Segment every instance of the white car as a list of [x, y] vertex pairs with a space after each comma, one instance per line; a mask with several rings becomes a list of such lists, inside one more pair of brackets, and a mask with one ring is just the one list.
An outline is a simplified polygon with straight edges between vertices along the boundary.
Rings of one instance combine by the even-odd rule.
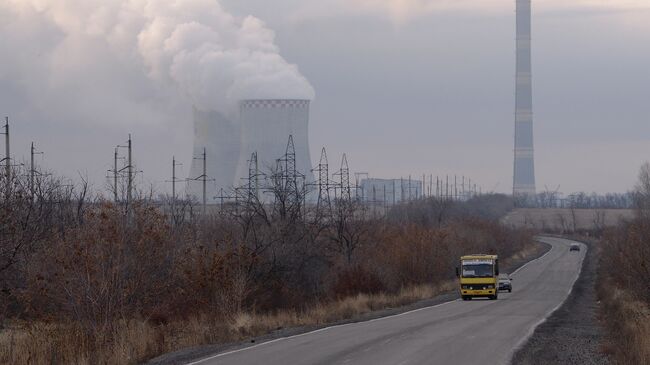
[[507, 290], [509, 292], [513, 291], [512, 290], [512, 278], [506, 275], [507, 276], [500, 276], [498, 280], [498, 289], [499, 291], [503, 291]]

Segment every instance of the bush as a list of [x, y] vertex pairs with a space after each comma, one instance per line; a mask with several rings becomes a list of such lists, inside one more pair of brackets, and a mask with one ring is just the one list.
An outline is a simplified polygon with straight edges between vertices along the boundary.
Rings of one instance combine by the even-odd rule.
[[650, 265], [647, 260], [650, 255], [650, 165], [646, 163], [641, 169], [635, 197], [637, 212], [635, 219], [629, 222], [623, 222], [616, 227], [606, 230], [601, 241], [601, 253], [597, 286], [599, 298], [602, 304], [600, 310], [603, 320], [608, 331], [608, 343], [606, 349], [616, 364], [645, 364], [650, 363], [650, 276]]

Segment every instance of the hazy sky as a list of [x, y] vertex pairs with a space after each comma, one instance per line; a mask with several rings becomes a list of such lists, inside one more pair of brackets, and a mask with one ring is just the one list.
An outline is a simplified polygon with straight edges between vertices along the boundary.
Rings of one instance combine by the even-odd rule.
[[[511, 191], [514, 111], [514, 0], [221, 0], [224, 10], [237, 18], [252, 15], [263, 20], [274, 33], [280, 56], [298, 67], [316, 91], [310, 124], [311, 157], [317, 160], [321, 146], [326, 146], [332, 163], [337, 164], [341, 153], [346, 152], [352, 169], [381, 177], [457, 174], [471, 176], [487, 190]], [[161, 190], [166, 190], [172, 155], [176, 155], [189, 169], [192, 147], [191, 111], [187, 99], [175, 97], [177, 90], [153, 79], [131, 53], [117, 54], [94, 38], [73, 37], [57, 28], [56, 24], [93, 24], [93, 18], [76, 21], [82, 12], [71, 13], [58, 9], [54, 22], [40, 21], [38, 14], [16, 16], [15, 9], [35, 4], [44, 8], [45, 0], [0, 0], [0, 113], [11, 116], [14, 135], [12, 142], [16, 157], [27, 157], [30, 140], [45, 153], [43, 165], [73, 178], [78, 171], [87, 171], [96, 186], [102, 188], [114, 147], [133, 132], [137, 162], [146, 182], [152, 182]], [[561, 185], [561, 191], [625, 191], [633, 185], [639, 165], [650, 156], [650, 5], [647, 0], [533, 0], [533, 67], [537, 190]], [[101, 29], [104, 17], [97, 16], [97, 27]], [[68, 4], [86, 1], [59, 0]]]

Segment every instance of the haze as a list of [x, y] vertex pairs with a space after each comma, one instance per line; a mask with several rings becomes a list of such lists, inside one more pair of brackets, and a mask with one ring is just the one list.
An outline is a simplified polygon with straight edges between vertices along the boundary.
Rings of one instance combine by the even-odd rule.
[[[274, 31], [279, 53], [289, 64], [295, 64], [316, 92], [310, 123], [311, 156], [317, 159], [321, 146], [326, 146], [333, 162], [346, 151], [353, 171], [364, 171], [375, 177], [459, 174], [471, 176], [486, 190], [511, 192], [514, 95], [514, 1], [335, 0], [325, 1], [268, 0], [222, 0], [224, 10], [240, 19], [253, 14]], [[110, 166], [113, 147], [133, 133], [137, 166], [144, 171], [143, 182], [153, 183], [159, 191], [167, 191], [172, 154], [184, 162], [186, 169], [190, 165], [192, 146], [191, 104], [178, 89], [153, 81], [141, 63], [134, 61], [134, 54], [116, 54], [96, 38], [70, 38], [39, 16], [16, 16], [15, 10], [32, 4], [44, 8], [47, 1], [4, 1], [0, 6], [0, 112], [12, 118], [12, 146], [17, 158], [27, 157], [31, 140], [45, 155], [40, 164], [72, 178], [86, 170], [95, 185], [102, 186], [106, 169]], [[562, 191], [624, 192], [632, 187], [638, 166], [650, 156], [650, 74], [647, 69], [650, 59], [650, 5], [644, 1], [540, 1], [533, 1], [533, 68], [537, 180], [538, 190], [559, 186]], [[67, 17], [71, 25], [83, 11], [65, 13], [79, 2], [65, 1], [56, 17]]]

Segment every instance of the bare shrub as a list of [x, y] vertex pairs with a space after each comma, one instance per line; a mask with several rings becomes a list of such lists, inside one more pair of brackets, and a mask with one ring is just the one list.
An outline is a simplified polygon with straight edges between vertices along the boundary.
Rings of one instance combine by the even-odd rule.
[[377, 274], [359, 265], [351, 267], [343, 268], [338, 274], [334, 283], [331, 288], [331, 293], [334, 297], [339, 298], [355, 295], [359, 293], [370, 294], [375, 294], [385, 290], [384, 284], [377, 275]]
[[80, 324], [89, 333], [103, 334], [111, 329], [115, 320], [149, 312], [169, 293], [169, 274], [171, 265], [170, 244], [166, 231], [165, 218], [150, 207], [138, 207], [135, 222], [131, 224], [125, 224], [126, 217], [115, 205], [103, 204], [88, 212], [84, 226], [68, 230], [65, 235], [54, 240], [38, 254], [29, 278], [30, 289], [26, 294], [34, 310], [33, 316], [59, 315]]
[[616, 227], [606, 230], [601, 243], [601, 256], [598, 277], [598, 292], [601, 303], [600, 312], [609, 334], [605, 349], [617, 364], [643, 364], [650, 363], [650, 298], [650, 266], [648, 262], [650, 251], [650, 164], [646, 163], [641, 168], [635, 195], [635, 204], [638, 210], [635, 219], [629, 222], [622, 222]]

